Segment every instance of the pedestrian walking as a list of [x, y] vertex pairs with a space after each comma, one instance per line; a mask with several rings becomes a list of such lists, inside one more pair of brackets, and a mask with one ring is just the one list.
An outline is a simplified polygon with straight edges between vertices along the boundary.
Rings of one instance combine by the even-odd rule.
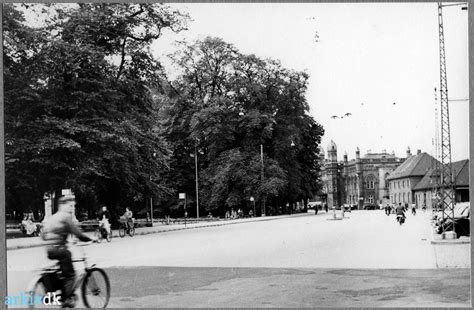
[[385, 207], [385, 212], [387, 216], [389, 216], [391, 212], [391, 208], [389, 204], [387, 203]]

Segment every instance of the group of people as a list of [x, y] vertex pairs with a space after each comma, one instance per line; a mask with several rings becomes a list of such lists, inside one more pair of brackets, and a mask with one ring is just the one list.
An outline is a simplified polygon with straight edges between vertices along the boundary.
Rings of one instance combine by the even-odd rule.
[[[231, 219], [242, 218], [244, 217], [244, 213], [243, 212], [240, 208], [236, 211], [232, 208], [230, 212], [228, 210], [225, 214], [225, 218], [227, 219]], [[253, 215], [252, 209], [249, 213], [249, 216], [252, 217]]]
[[33, 214], [31, 213], [24, 215], [24, 218], [21, 223], [21, 228], [23, 232], [27, 235], [33, 235], [38, 231], [38, 227], [36, 223], [34, 223], [33, 218]]
[[[392, 206], [387, 203], [385, 207], [384, 206], [385, 213], [388, 217], [391, 213], [395, 213], [398, 217], [400, 215], [405, 217], [405, 212], [407, 212], [409, 208], [407, 202], [403, 207], [402, 203], [397, 204], [399, 205], [393, 206]], [[415, 215], [416, 215], [416, 205], [414, 204], [412, 204], [411, 209], [412, 214]], [[424, 210], [427, 208], [425, 207], [423, 210]]]

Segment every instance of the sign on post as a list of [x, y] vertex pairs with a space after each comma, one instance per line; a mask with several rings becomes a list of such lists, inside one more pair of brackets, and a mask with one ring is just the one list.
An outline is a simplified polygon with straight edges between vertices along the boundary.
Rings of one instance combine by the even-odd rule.
[[179, 199], [186, 199], [186, 194], [184, 193], [179, 193]]

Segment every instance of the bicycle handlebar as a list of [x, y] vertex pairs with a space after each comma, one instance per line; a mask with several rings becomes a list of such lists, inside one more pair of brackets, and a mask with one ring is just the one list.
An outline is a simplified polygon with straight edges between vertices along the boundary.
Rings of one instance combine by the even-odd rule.
[[97, 240], [93, 240], [85, 242], [79, 242], [76, 240], [72, 241], [71, 243], [77, 246], [86, 246], [97, 242]]
[[93, 240], [90, 240], [92, 241], [82, 242], [79, 244], [75, 244], [78, 246], [86, 246], [91, 244], [97, 241]]

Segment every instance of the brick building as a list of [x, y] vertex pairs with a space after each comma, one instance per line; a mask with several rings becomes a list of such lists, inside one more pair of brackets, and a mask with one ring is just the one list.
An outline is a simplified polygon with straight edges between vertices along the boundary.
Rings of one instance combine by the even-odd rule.
[[380, 153], [373, 153], [369, 151], [361, 157], [358, 147], [355, 153], [355, 159], [349, 160], [346, 152], [342, 161], [337, 161], [337, 147], [334, 141], [330, 141], [327, 151], [328, 156], [326, 160], [323, 153], [321, 156], [322, 165], [321, 178], [323, 185], [323, 193], [321, 195], [330, 208], [334, 207], [338, 208], [344, 204], [361, 209], [375, 206], [380, 204], [389, 199], [387, 177], [405, 160], [383, 151]]

